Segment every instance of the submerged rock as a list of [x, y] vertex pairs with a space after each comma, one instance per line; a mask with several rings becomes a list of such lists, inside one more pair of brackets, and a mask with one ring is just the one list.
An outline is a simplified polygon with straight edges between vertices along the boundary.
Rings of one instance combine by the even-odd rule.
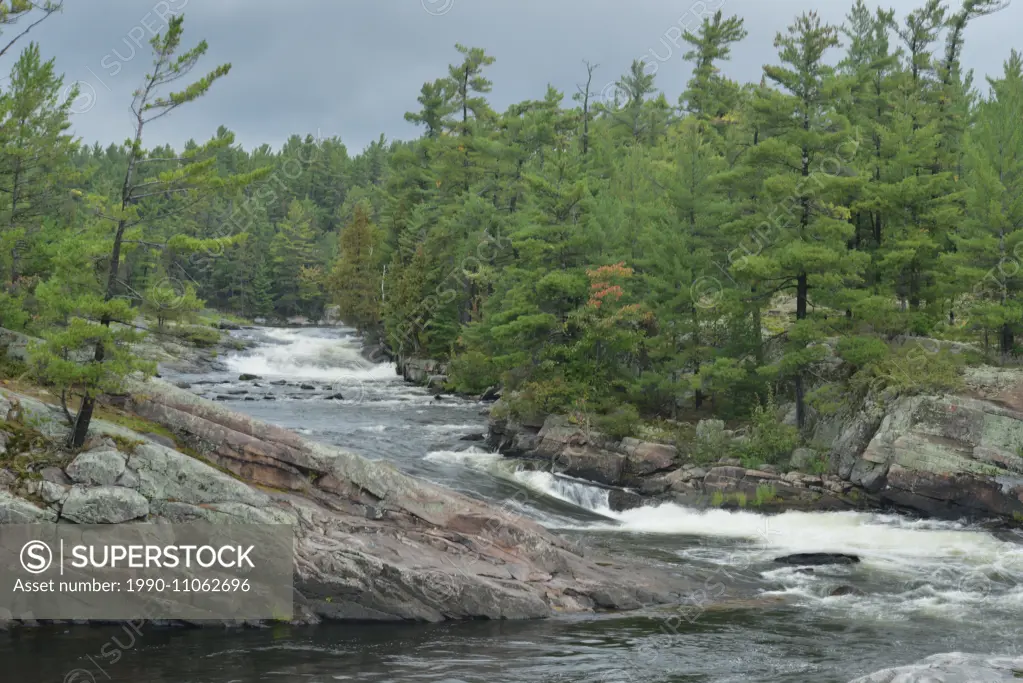
[[774, 562], [793, 565], [813, 566], [837, 564], [847, 565], [848, 564], [856, 564], [860, 562], [860, 558], [855, 555], [835, 553], [799, 553], [775, 558]]
[[244, 373], [239, 376], [238, 381], [250, 381], [262, 379], [262, 377], [254, 374]]
[[913, 665], [886, 669], [854, 680], [849, 683], [906, 683], [932, 681], [946, 683], [994, 683], [1002, 681], [1017, 681], [1023, 674], [1023, 657], [1013, 656], [999, 656], [956, 653], [935, 654]]

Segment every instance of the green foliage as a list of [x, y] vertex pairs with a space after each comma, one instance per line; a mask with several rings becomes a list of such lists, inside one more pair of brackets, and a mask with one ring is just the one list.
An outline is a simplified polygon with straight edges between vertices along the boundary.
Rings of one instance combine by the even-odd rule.
[[366, 331], [376, 326], [380, 320], [380, 281], [377, 272], [375, 252], [379, 241], [376, 228], [370, 223], [370, 207], [365, 203], [358, 203], [351, 222], [343, 228], [340, 236], [338, 258], [330, 274], [328, 283], [334, 302], [338, 305], [340, 318], [361, 331]]
[[763, 484], [758, 486], [755, 492], [755, 497], [752, 503], [753, 507], [760, 507], [781, 501], [781, 499], [777, 494], [777, 490], [773, 485]]
[[[752, 421], [744, 459], [769, 463], [783, 456], [794, 434], [756, 401], [770, 389], [796, 404], [797, 424], [805, 426], [808, 405], [825, 415], [863, 391], [919, 392], [957, 390], [964, 357], [888, 345], [898, 337], [954, 338], [1014, 363], [1023, 317], [1023, 58], [1014, 50], [982, 94], [961, 66], [969, 26], [996, 7], [991, 0], [951, 10], [935, 0], [901, 16], [856, 0], [841, 28], [827, 24], [815, 12], [802, 15], [776, 37], [777, 56], [746, 86], [725, 78], [724, 65], [747, 32], [743, 19], [717, 12], [681, 35], [692, 75], [675, 109], [660, 90], [657, 75], [638, 60], [616, 79], [586, 64], [586, 82], [570, 102], [553, 86], [499, 112], [490, 105], [492, 57], [481, 48], [455, 45], [453, 64], [423, 85], [409, 120], [423, 128], [419, 140], [388, 142], [382, 137], [352, 156], [340, 140], [291, 135], [282, 146], [242, 149], [225, 126], [204, 142], [146, 147], [152, 123], [199, 99], [231, 70], [226, 64], [192, 75], [209, 51], [205, 40], [187, 48], [180, 15], [151, 41], [153, 60], [133, 101], [134, 118], [124, 145], [79, 145], [69, 130], [75, 94], [35, 44], [22, 51], [0, 101], [0, 324], [47, 337], [32, 364], [37, 372], [86, 400], [132, 371], [130, 331], [140, 312], [155, 318], [157, 328], [208, 346], [217, 343], [212, 329], [193, 325], [200, 306], [278, 321], [295, 315], [319, 320], [328, 304], [338, 305], [342, 318], [401, 354], [450, 361], [453, 387], [475, 393], [499, 383], [508, 391], [508, 410], [521, 417], [571, 412], [615, 435], [628, 433], [643, 419]], [[0, 25], [54, 6], [0, 2]], [[708, 462], [732, 446], [690, 442], [691, 458]], [[833, 340], [845, 376], [820, 375]], [[614, 79], [614, 97], [600, 97], [590, 86]]]
[[181, 338], [189, 343], [201, 348], [209, 348], [215, 346], [220, 342], [222, 335], [218, 330], [207, 326], [197, 325], [178, 325], [170, 330], [171, 333]]
[[806, 399], [808, 404], [814, 408], [821, 415], [834, 415], [850, 403], [848, 386], [843, 382], [829, 382], [819, 386], [808, 393]]
[[853, 336], [839, 339], [836, 349], [837, 355], [853, 368], [858, 370], [883, 359], [889, 355], [889, 347], [884, 341], [875, 337], [861, 336]]
[[125, 378], [136, 373], [149, 377], [156, 372], [156, 364], [139, 359], [131, 350], [131, 345], [141, 340], [143, 334], [129, 327], [114, 325], [105, 325], [100, 322], [102, 318], [126, 314], [126, 305], [122, 302], [108, 302], [92, 301], [83, 307], [82, 313], [91, 317], [72, 317], [67, 326], [44, 333], [42, 342], [31, 344], [29, 348], [29, 366], [34, 376], [42, 383], [53, 386], [67, 399], [73, 396], [85, 401], [102, 393], [116, 393], [122, 390]]
[[449, 368], [449, 379], [454, 390], [460, 393], [473, 394], [480, 394], [499, 382], [499, 378], [494, 361], [482, 352], [476, 351], [471, 351], [452, 358]]
[[630, 404], [625, 404], [611, 410], [610, 412], [596, 416], [594, 420], [594, 425], [598, 431], [616, 440], [635, 435], [640, 421], [638, 410]]
[[851, 378], [850, 383], [854, 390], [862, 392], [879, 392], [886, 390], [902, 395], [953, 392], [964, 388], [963, 371], [968, 359], [965, 355], [944, 347], [935, 347], [935, 342], [910, 341], [894, 349], [883, 358], [865, 366]]
[[787, 460], [793, 450], [799, 444], [799, 434], [796, 428], [781, 423], [777, 418], [778, 410], [772, 394], [767, 401], [757, 405], [753, 412], [747, 438], [739, 447], [739, 456], [746, 467], [755, 468], [763, 464], [777, 464]]
[[197, 298], [194, 286], [190, 284], [181, 285], [165, 278], [159, 279], [154, 278], [154, 282], [143, 293], [142, 311], [156, 319], [158, 329], [162, 331], [168, 321], [180, 323], [193, 322], [198, 319], [198, 313], [203, 309], [205, 302]]

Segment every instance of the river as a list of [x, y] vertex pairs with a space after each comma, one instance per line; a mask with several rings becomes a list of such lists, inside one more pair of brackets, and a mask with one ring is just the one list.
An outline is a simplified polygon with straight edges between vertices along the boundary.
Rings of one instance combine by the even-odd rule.
[[[117, 683], [282, 683], [423, 681], [442, 683], [551, 682], [687, 682], [840, 683], [882, 668], [910, 663], [932, 654], [951, 651], [1019, 655], [1023, 633], [1023, 539], [965, 525], [859, 513], [789, 513], [768, 517], [749, 512], [701, 511], [670, 505], [615, 513], [607, 507], [607, 491], [540, 472], [529, 472], [461, 437], [485, 431], [484, 405], [450, 396], [436, 401], [426, 390], [404, 384], [391, 365], [371, 365], [360, 356], [357, 337], [343, 328], [242, 330], [233, 334], [259, 342], [254, 348], [225, 358], [226, 372], [200, 376], [171, 376], [172, 380], [193, 382], [192, 390], [259, 418], [377, 459], [387, 459], [405, 471], [513, 509], [590, 546], [681, 566], [705, 586], [687, 604], [664, 613], [557, 618], [536, 622], [474, 622], [433, 625], [332, 625], [241, 630], [187, 630], [150, 627], [67, 627], [20, 630], [0, 639], [1, 681], [87, 683], [110, 681]], [[859, 565], [820, 567], [810, 573], [771, 563], [777, 555], [805, 551], [855, 552], [864, 559]], [[241, 372], [261, 376], [256, 382], [238, 382]], [[839, 586], [854, 588], [839, 596], [830, 595]]]

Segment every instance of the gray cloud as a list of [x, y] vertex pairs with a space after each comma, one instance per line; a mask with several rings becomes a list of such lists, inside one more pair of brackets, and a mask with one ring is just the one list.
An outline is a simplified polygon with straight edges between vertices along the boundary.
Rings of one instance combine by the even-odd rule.
[[[495, 84], [491, 101], [499, 110], [516, 101], [542, 97], [548, 82], [570, 96], [584, 76], [583, 59], [601, 64], [594, 81], [598, 90], [624, 73], [633, 59], [645, 57], [657, 66], [657, 84], [674, 102], [690, 76], [677, 40], [681, 25], [695, 26], [701, 10], [718, 8], [745, 18], [750, 35], [734, 52], [724, 71], [740, 81], [759, 80], [763, 64], [775, 61], [774, 36], [801, 12], [823, 4], [822, 18], [839, 23], [853, 1], [820, 3], [802, 0], [413, 0], [368, 1], [302, 0], [291, 3], [261, 0], [66, 0], [66, 9], [29, 34], [57, 63], [69, 82], [81, 81], [83, 92], [74, 121], [74, 131], [86, 141], [121, 142], [131, 133], [129, 103], [150, 62], [148, 42], [152, 31], [162, 31], [168, 11], [185, 11], [185, 45], [207, 38], [211, 47], [202, 69], [231, 61], [233, 71], [206, 97], [154, 125], [146, 142], [180, 144], [190, 138], [205, 139], [221, 124], [235, 131], [246, 148], [267, 142], [277, 147], [292, 133], [340, 136], [354, 153], [381, 134], [402, 139], [417, 135], [402, 115], [414, 108], [421, 83], [444, 75], [448, 64], [456, 59], [455, 42], [483, 47], [498, 60], [488, 73]], [[964, 63], [981, 74], [998, 73], [1013, 44], [1013, 29], [1023, 23], [1023, 3], [1017, 3], [995, 16], [978, 19], [968, 30]], [[904, 14], [924, 0], [894, 0], [885, 4]]]

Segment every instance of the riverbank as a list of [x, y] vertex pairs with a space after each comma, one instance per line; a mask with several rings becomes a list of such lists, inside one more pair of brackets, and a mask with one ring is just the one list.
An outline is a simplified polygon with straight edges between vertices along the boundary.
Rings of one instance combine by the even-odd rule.
[[45, 390], [0, 389], [0, 414], [9, 416], [0, 429], [7, 446], [0, 488], [0, 519], [13, 523], [57, 522], [118, 524], [161, 519], [174, 522], [239, 520], [293, 525], [297, 536], [295, 560], [295, 623], [467, 619], [533, 619], [564, 613], [625, 610], [676, 602], [693, 588], [690, 580], [642, 563], [603, 555], [553, 534], [527, 518], [404, 474], [386, 463], [372, 460], [253, 418], [155, 378], [145, 382], [131, 382], [125, 394], [107, 401], [93, 428], [91, 441], [80, 451], [67, 451], [60, 445], [67, 429], [58, 407], [47, 401]]
[[1019, 370], [979, 367], [967, 369], [965, 393], [953, 395], [872, 395], [818, 420], [807, 441], [818, 448], [798, 447], [776, 465], [745, 461], [732, 456], [749, 435], [725, 429], [723, 421], [703, 420], [694, 426], [689, 440], [656, 442], [611, 438], [563, 415], [525, 422], [513, 418], [501, 403], [490, 418], [487, 443], [496, 450], [553, 472], [618, 488], [610, 500], [617, 510], [667, 502], [732, 509], [752, 508], [767, 512], [787, 510], [872, 510], [904, 512], [929, 518], [983, 520], [1007, 527], [1023, 527], [1023, 374]]
[[[614, 511], [609, 502], [615, 490], [533, 469], [462, 438], [485, 431], [487, 404], [447, 394], [439, 402], [431, 391], [405, 383], [392, 364], [367, 364], [359, 337], [350, 328], [303, 328], [232, 331], [249, 348], [222, 356], [223, 370], [185, 376], [166, 369], [164, 381], [217, 400], [211, 410], [277, 426], [302, 440], [375, 460], [368, 466], [466, 496], [501, 517], [536, 524], [578, 552], [606, 577], [629, 587], [656, 574], [683, 584], [674, 601], [661, 607], [552, 612], [547, 620], [444, 617], [446, 624], [411, 618], [368, 623], [319, 617], [320, 625], [275, 623], [267, 628], [185, 629], [147, 623], [129, 634], [118, 627], [59, 625], [15, 630], [0, 639], [0, 653], [15, 678], [60, 680], [78, 666], [115, 683], [129, 683], [141, 676], [163, 683], [221, 675], [260, 677], [276, 671], [285, 678], [350, 676], [374, 680], [410, 679], [428, 670], [434, 679], [549, 681], [560, 680], [659, 681], [668, 671], [723, 681], [843, 683], [873, 671], [917, 661], [938, 651], [1009, 653], [1020, 640], [1018, 610], [1023, 554], [1014, 534], [990, 532], [979, 526], [853, 511], [765, 513], [754, 507], [723, 509], [666, 503]], [[515, 571], [516, 564], [473, 559], [489, 542], [514, 555], [521, 553], [518, 534], [457, 532], [406, 516], [386, 499], [349, 514], [320, 513], [344, 526], [329, 526], [333, 577], [351, 580], [352, 592], [365, 592], [364, 585], [405, 592], [399, 581], [419, 577], [439, 604], [459, 605], [449, 591], [472, 590], [445, 581], [446, 574], [395, 566], [394, 551], [413, 563], [425, 546], [445, 552], [427, 556], [478, 566], [481, 582], [515, 585], [502, 571]], [[114, 445], [134, 471], [129, 444], [143, 437], [199, 462], [235, 483], [240, 479], [224, 463], [215, 465], [202, 444], [230, 433], [235, 448], [280, 447], [272, 439], [243, 440], [237, 428], [180, 413], [183, 420], [212, 429], [210, 438], [185, 442], [180, 432], [108, 404], [99, 419], [139, 435]], [[251, 512], [243, 501], [232, 505], [168, 500], [140, 491], [152, 510], [175, 506], [191, 514], [224, 516], [233, 509]], [[810, 567], [776, 562], [780, 557], [813, 552], [855, 554], [861, 563]], [[308, 501], [308, 493], [244, 483], [271, 501], [258, 512], [275, 511], [281, 499]], [[96, 654], [101, 672], [84, 656], [106, 651], [113, 637], [124, 656], [114, 668]], [[340, 498], [330, 496], [306, 505], [326, 508]], [[843, 633], [821, 649], [820, 633]], [[56, 463], [70, 478], [83, 468]], [[554, 568], [553, 579], [573, 580]], [[342, 589], [331, 583], [335, 603]], [[143, 447], [139, 467], [150, 459]]]

